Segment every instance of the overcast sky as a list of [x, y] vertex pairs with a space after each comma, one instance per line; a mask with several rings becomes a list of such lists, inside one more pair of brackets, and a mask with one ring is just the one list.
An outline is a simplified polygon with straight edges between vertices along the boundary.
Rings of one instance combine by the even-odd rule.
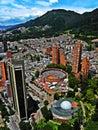
[[79, 13], [88, 12], [92, 11], [93, 10], [98, 7], [98, 0], [0, 0], [0, 25], [10, 25], [22, 23], [27, 21], [31, 19], [33, 19], [44, 14], [48, 11], [54, 9], [60, 9], [71, 10]]

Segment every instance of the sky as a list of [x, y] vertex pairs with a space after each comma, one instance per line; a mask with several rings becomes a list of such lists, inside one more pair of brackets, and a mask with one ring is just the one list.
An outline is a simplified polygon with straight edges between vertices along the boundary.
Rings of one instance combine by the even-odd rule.
[[43, 15], [44, 14], [48, 11], [55, 9], [60, 9], [71, 10], [81, 14], [85, 12], [89, 12], [95, 9], [96, 8], [98, 8], [98, 0], [0, 0], [0, 25], [13, 25], [26, 22], [27, 21], [31, 19], [34, 19], [38, 17]]

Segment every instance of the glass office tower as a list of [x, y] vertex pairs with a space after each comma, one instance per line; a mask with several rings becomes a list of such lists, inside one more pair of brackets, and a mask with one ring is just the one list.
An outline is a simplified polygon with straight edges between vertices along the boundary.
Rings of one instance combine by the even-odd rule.
[[20, 121], [23, 119], [27, 119], [27, 106], [26, 91], [25, 85], [24, 66], [24, 61], [22, 60], [14, 60], [10, 62], [8, 62], [8, 70], [9, 78], [11, 86], [11, 89], [13, 101], [14, 108], [16, 111]]

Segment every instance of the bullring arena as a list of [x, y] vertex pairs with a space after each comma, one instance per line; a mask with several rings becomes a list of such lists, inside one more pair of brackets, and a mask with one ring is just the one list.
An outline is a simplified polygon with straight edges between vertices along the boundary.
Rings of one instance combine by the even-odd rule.
[[[34, 81], [35, 85], [36, 83], [37, 89], [34, 89], [34, 87], [32, 87], [33, 91], [36, 95], [42, 99], [43, 99], [43, 98], [45, 94], [42, 93], [44, 92], [50, 94], [47, 96], [51, 95], [55, 95], [53, 94], [58, 93], [59, 95], [64, 94], [67, 92], [68, 88], [68, 75], [64, 70], [56, 68], [46, 68], [48, 69], [44, 69], [40, 74], [39, 78]], [[48, 96], [49, 100], [51, 97], [49, 98]]]
[[49, 83], [55, 82], [59, 82], [65, 79], [67, 76], [66, 72], [60, 69], [56, 68], [50, 68], [43, 70], [41, 73], [41, 81], [44, 82], [51, 82]]

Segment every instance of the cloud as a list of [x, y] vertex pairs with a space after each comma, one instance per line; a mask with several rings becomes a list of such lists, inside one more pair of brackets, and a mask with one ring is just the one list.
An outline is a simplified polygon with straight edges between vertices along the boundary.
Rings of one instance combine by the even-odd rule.
[[[27, 2], [29, 1], [27, 0], [23, 0], [21, 1]], [[29, 0], [30, 1], [32, 0]]]
[[53, 4], [58, 2], [58, 0], [50, 0], [47, 2], [42, 0], [38, 0], [37, 2], [36, 0], [36, 4], [38, 4], [44, 6], [49, 6]]
[[28, 7], [21, 5], [15, 4], [13, 3], [10, 8], [10, 5], [9, 7], [3, 6], [1, 7], [0, 12], [0, 25], [4, 25], [6, 23], [7, 26], [9, 23], [12, 24], [17, 24], [23, 22], [27, 22], [25, 21], [30, 20], [30, 18], [34, 19], [35, 18], [42, 15], [47, 12], [47, 9], [45, 9], [34, 7], [30, 7], [26, 6]]
[[49, 0], [49, 3], [52, 3], [50, 4], [54, 3], [58, 3], [58, 0]]
[[[1, 9], [2, 15], [3, 17], [3, 15], [8, 16], [11, 18], [12, 16], [12, 18], [17, 17], [21, 17], [19, 18], [23, 17], [27, 17], [31, 15], [32, 16], [38, 16], [42, 15], [45, 11], [42, 10], [38, 8], [32, 8], [34, 7], [30, 8], [30, 9], [23, 6], [20, 8], [21, 7], [17, 8], [3, 8]], [[5, 14], [5, 12], [6, 12], [6, 13]], [[1, 16], [0, 15], [0, 17], [1, 17]]]
[[25, 6], [14, 3], [12, 3], [12, 5], [13, 7], [19, 9], [17, 8], [24, 9], [25, 7]]
[[36, 1], [36, 4], [44, 6], [49, 6], [51, 4], [49, 2], [43, 1]]
[[0, 0], [0, 4], [7, 4], [14, 3], [14, 0]]

